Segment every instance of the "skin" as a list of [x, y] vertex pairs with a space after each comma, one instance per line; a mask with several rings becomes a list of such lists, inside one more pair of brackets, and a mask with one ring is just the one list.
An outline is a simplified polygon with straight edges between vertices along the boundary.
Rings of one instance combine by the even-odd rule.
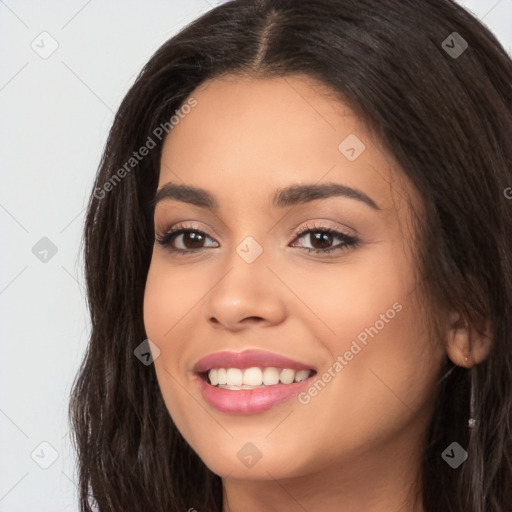
[[[201, 251], [191, 255], [175, 254], [155, 243], [145, 291], [144, 320], [148, 337], [161, 351], [154, 365], [165, 403], [179, 431], [210, 469], [223, 478], [224, 511], [252, 511], [423, 512], [419, 491], [420, 456], [432, 410], [435, 384], [442, 360], [448, 354], [458, 364], [469, 366], [482, 357], [479, 351], [467, 363], [467, 334], [457, 313], [446, 314], [446, 339], [432, 341], [421, 301], [409, 202], [421, 213], [421, 200], [390, 155], [385, 152], [350, 109], [309, 78], [298, 76], [261, 80], [231, 76], [205, 83], [192, 93], [198, 104], [169, 134], [163, 148], [159, 188], [169, 182], [201, 187], [214, 195], [220, 205], [217, 213], [176, 200], [163, 200], [155, 207], [155, 233], [161, 236], [178, 223], [207, 232]], [[213, 409], [203, 400], [193, 367], [200, 358], [217, 351], [255, 349], [267, 350], [312, 365], [320, 377], [366, 328], [374, 325], [395, 302], [403, 307], [306, 406], [294, 398], [267, 411], [251, 415], [227, 414]], [[276, 189], [295, 184], [330, 182], [356, 188], [372, 198], [379, 210], [353, 198], [333, 197], [284, 208], [273, 208], [271, 198]], [[321, 247], [307, 234], [298, 239], [295, 234], [304, 226], [328, 227], [358, 237], [359, 245], [327, 254], [308, 254], [302, 247]], [[261, 245], [263, 253], [250, 265], [235, 250], [248, 235]], [[352, 162], [337, 147], [351, 133], [365, 143], [365, 150]], [[248, 441], [256, 445], [263, 457], [249, 469], [236, 455]], [[182, 249], [201, 247], [180, 236], [172, 243]], [[341, 242], [333, 237], [331, 247]]]

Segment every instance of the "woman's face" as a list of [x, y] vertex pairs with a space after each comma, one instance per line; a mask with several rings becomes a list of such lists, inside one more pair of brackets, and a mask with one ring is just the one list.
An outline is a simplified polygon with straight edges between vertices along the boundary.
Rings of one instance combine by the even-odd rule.
[[[214, 80], [192, 92], [197, 103], [170, 132], [164, 144], [154, 221], [156, 234], [166, 245], [155, 242], [145, 291], [144, 318], [147, 336], [161, 351], [154, 364], [158, 380], [168, 411], [182, 435], [212, 471], [224, 477], [259, 480], [303, 476], [335, 467], [340, 471], [410, 459], [418, 450], [431, 412], [435, 380], [445, 351], [440, 343], [431, 342], [419, 292], [409, 200], [420, 211], [421, 203], [391, 157], [384, 152], [349, 109], [309, 79], [297, 76], [262, 80], [232, 77]], [[190, 231], [166, 236], [174, 228]]]

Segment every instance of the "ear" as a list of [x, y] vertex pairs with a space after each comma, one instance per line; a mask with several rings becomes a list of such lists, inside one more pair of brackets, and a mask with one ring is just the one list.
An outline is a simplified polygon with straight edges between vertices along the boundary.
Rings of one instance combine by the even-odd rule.
[[447, 353], [452, 362], [459, 366], [469, 368], [484, 361], [489, 355], [492, 344], [492, 330], [489, 321], [482, 320], [469, 324], [465, 318], [458, 312], [452, 312], [449, 316], [449, 326], [447, 344]]

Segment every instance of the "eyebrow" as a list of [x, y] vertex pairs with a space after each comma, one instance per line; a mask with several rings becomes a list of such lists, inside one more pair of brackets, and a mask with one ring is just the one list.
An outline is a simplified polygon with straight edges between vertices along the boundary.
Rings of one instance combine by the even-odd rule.
[[[372, 198], [361, 191], [347, 186], [336, 183], [328, 183], [324, 184], [310, 184], [294, 185], [277, 190], [274, 194], [272, 202], [273, 207], [277, 208], [281, 208], [303, 204], [316, 200], [334, 197], [344, 197], [357, 200], [369, 206], [373, 209], [377, 210], [381, 209]], [[174, 200], [190, 204], [213, 211], [218, 211], [219, 207], [219, 203], [214, 196], [204, 189], [192, 186], [179, 184], [168, 182], [158, 190], [152, 202], [153, 207], [163, 200]]]

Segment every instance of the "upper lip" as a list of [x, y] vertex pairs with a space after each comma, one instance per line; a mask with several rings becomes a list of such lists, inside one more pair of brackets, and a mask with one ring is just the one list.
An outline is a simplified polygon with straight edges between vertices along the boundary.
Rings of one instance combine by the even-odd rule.
[[236, 368], [243, 369], [253, 367], [269, 367], [284, 368], [298, 370], [314, 370], [313, 367], [280, 355], [266, 351], [254, 350], [246, 350], [242, 352], [225, 351], [209, 354], [198, 361], [193, 370], [198, 373], [202, 373], [214, 368]]

